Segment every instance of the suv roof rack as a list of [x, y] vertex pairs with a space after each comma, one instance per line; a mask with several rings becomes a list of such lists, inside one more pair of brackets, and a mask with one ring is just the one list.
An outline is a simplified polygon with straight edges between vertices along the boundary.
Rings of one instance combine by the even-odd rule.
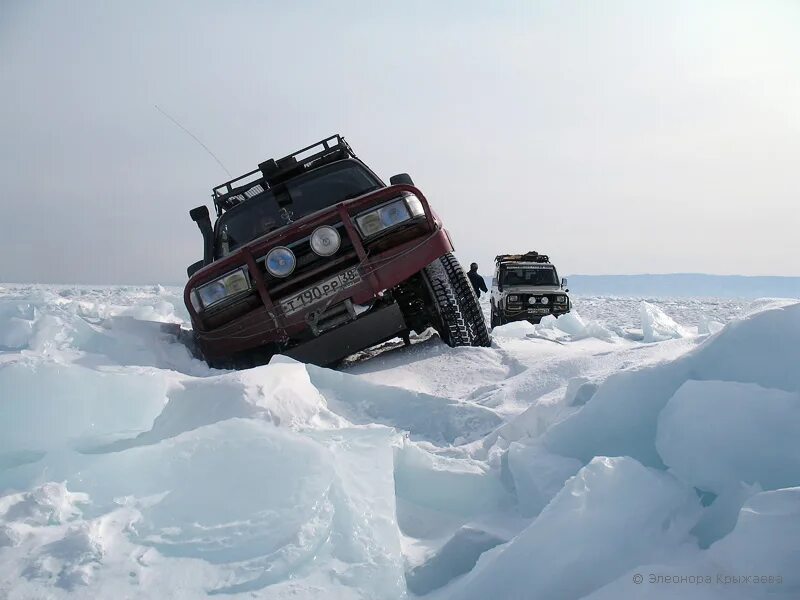
[[269, 159], [259, 164], [256, 169], [213, 188], [212, 196], [218, 217], [227, 210], [279, 183], [317, 167], [343, 158], [357, 158], [351, 147], [339, 133], [278, 159]]
[[535, 251], [530, 251], [524, 254], [503, 254], [495, 256], [495, 263], [508, 262], [528, 262], [549, 263], [549, 256], [541, 254]]

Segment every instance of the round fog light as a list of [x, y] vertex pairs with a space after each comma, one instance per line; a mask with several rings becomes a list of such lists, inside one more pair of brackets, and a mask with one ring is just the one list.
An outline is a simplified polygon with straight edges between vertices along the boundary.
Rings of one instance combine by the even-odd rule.
[[330, 226], [319, 226], [312, 234], [310, 238], [310, 245], [312, 249], [317, 255], [325, 257], [330, 256], [337, 252], [341, 244], [341, 239], [337, 230]]
[[535, 304], [536, 302], [536, 298], [532, 296], [529, 299], [529, 303], [531, 304]]
[[548, 297], [544, 296], [546, 297], [542, 297], [541, 302], [541, 303], [547, 305], [549, 301]]
[[280, 246], [274, 248], [267, 254], [265, 262], [268, 272], [276, 277], [286, 277], [292, 273], [296, 264], [296, 259], [294, 253], [288, 248]]

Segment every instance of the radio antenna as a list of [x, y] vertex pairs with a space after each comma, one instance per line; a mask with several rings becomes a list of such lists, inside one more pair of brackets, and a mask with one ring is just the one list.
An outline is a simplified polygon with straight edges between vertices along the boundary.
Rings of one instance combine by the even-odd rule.
[[196, 136], [174, 118], [163, 110], [158, 105], [154, 105], [159, 112], [187, 134], [199, 144], [200, 144], [205, 151], [213, 158], [226, 173], [230, 178], [232, 175], [217, 156]]

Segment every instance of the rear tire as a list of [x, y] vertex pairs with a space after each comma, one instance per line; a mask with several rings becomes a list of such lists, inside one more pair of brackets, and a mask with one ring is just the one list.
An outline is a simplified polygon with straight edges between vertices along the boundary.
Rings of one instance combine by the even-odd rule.
[[471, 284], [461, 266], [452, 254], [448, 253], [424, 269], [438, 317], [438, 323], [434, 325], [443, 340], [452, 347], [463, 346], [491, 346], [491, 340], [483, 314]]

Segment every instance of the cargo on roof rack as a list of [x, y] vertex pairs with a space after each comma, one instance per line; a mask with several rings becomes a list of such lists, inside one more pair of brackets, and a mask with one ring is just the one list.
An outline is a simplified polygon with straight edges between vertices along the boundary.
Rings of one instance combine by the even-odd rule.
[[213, 188], [212, 196], [218, 217], [227, 210], [279, 183], [286, 181], [309, 170], [337, 160], [348, 158], [357, 158], [351, 147], [341, 135], [337, 134], [278, 159], [269, 159], [259, 164], [256, 169]]
[[524, 254], [505, 254], [495, 256], [495, 263], [508, 262], [530, 262], [549, 263], [549, 256], [541, 254], [535, 251], [530, 251]]

